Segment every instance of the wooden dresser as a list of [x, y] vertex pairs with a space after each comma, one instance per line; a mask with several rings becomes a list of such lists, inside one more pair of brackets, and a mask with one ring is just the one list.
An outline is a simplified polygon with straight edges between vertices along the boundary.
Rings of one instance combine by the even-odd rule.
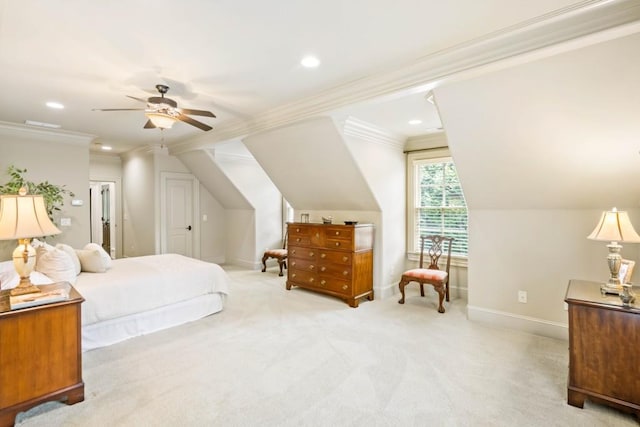
[[10, 311], [8, 290], [0, 291], [0, 427], [13, 426], [16, 415], [44, 402], [54, 400], [65, 400], [67, 404], [73, 404], [84, 400], [84, 384], [82, 378], [81, 343], [81, 303], [85, 300], [72, 286], [69, 300], [55, 303]]
[[344, 300], [352, 307], [358, 307], [359, 299], [365, 297], [373, 301], [373, 252], [374, 228], [373, 224], [351, 225], [300, 223], [288, 223], [288, 275], [286, 287], [289, 291], [293, 285], [338, 297]]
[[[603, 296], [600, 292], [600, 283], [577, 280], [570, 280], [567, 290], [565, 301], [568, 305], [569, 333], [569, 357], [568, 404], [582, 408], [586, 397], [596, 403], [606, 404], [640, 416], [640, 373], [637, 368], [636, 360], [640, 350], [640, 300], [625, 308], [616, 294]], [[640, 299], [640, 289], [634, 288], [636, 298]]]

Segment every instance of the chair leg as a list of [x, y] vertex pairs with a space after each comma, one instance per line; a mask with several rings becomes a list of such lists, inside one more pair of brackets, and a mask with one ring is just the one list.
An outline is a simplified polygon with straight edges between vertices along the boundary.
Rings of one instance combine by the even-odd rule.
[[425, 296], [424, 289], [424, 284], [420, 283], [420, 288], [421, 296], [423, 297]]
[[444, 286], [440, 285], [442, 286], [434, 286], [434, 287], [438, 293], [439, 301], [438, 312], [440, 313], [444, 313], [445, 311], [443, 304], [443, 299], [444, 301], [446, 290], [445, 292]]
[[278, 259], [279, 267], [280, 271], [279, 272], [279, 276], [283, 276], [283, 268], [284, 260], [280, 259]]
[[401, 294], [401, 299], [397, 302], [404, 305], [405, 299], [405, 291], [404, 289], [407, 283], [409, 282], [404, 279], [400, 279], [402, 280], [399, 283], [399, 287]]
[[262, 259], [262, 266], [263, 264], [262, 272], [265, 272], [266, 270], [266, 261], [269, 257], [268, 255], [264, 255]]
[[448, 302], [450, 301], [449, 288], [449, 279], [447, 279], [446, 286], [446, 301]]

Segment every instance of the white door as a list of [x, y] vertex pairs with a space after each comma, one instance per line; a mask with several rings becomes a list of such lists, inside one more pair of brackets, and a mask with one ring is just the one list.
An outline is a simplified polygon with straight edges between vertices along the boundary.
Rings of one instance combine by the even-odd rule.
[[171, 253], [176, 253], [191, 257], [193, 253], [193, 233], [194, 229], [193, 218], [193, 179], [168, 178], [166, 181], [166, 188], [165, 195], [166, 199], [165, 210], [167, 243], [166, 252]]

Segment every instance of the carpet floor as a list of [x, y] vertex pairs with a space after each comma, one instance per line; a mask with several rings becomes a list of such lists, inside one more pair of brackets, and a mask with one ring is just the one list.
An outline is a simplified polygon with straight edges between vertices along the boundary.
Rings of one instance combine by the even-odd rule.
[[55, 402], [45, 403], [17, 416], [16, 426], [437, 426], [638, 426], [636, 417], [587, 401], [583, 410], [566, 405], [568, 342], [509, 330], [497, 329], [466, 320], [466, 300], [453, 298], [445, 314], [436, 313], [437, 297], [431, 288], [422, 299], [417, 286], [407, 286], [407, 303], [399, 305], [397, 296], [382, 300], [362, 301], [356, 310], [338, 299], [295, 288], [287, 292], [284, 277], [278, 277], [276, 267], [264, 273], [225, 267], [231, 278], [231, 293], [222, 312], [184, 325], [83, 353], [84, 402], [69, 406]]

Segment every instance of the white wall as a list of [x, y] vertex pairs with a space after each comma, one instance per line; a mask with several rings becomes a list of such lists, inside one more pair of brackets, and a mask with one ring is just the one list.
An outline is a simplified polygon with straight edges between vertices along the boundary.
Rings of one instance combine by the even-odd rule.
[[[52, 243], [65, 242], [74, 247], [82, 247], [89, 242], [89, 145], [93, 136], [58, 130], [47, 130], [21, 125], [0, 122], [0, 182], [4, 183], [10, 179], [5, 172], [10, 165], [27, 170], [26, 179], [37, 183], [45, 181], [58, 185], [62, 185], [75, 194], [75, 199], [82, 199], [85, 203], [81, 206], [71, 206], [71, 198], [67, 195], [60, 212], [54, 214], [54, 220], [58, 225], [62, 234], [46, 238]], [[4, 242], [0, 243], [0, 259], [10, 259], [11, 252], [18, 242]], [[71, 219], [71, 226], [59, 227], [59, 220], [63, 217]]]

